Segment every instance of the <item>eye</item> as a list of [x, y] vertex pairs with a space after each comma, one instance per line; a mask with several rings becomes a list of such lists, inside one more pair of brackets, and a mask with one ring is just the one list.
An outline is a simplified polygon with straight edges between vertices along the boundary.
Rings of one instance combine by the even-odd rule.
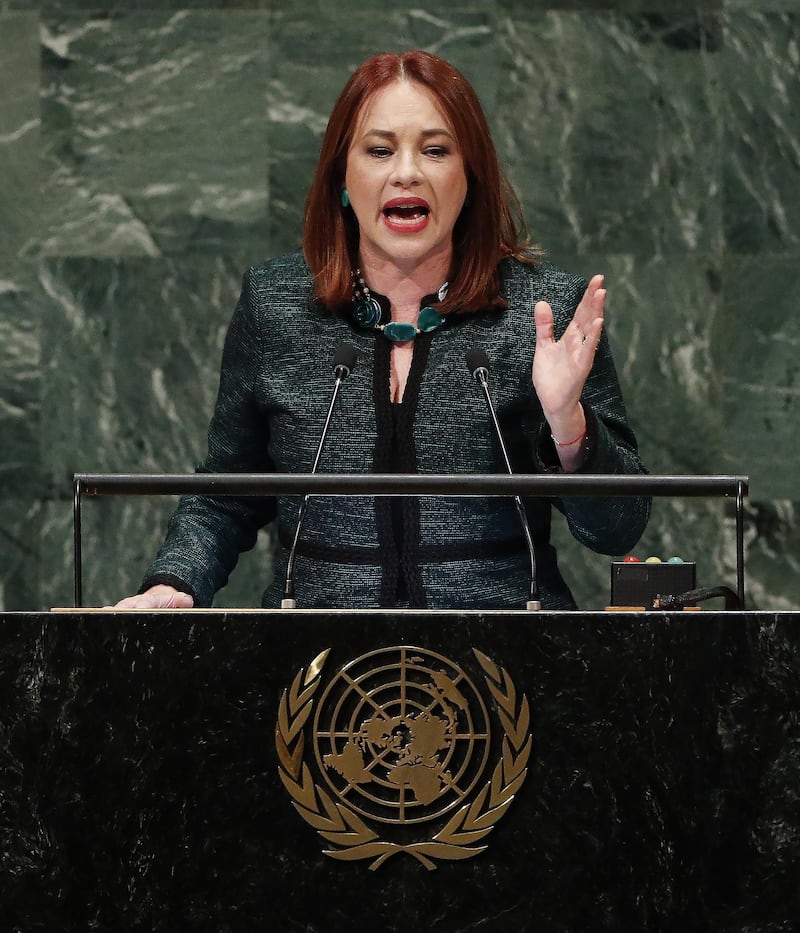
[[440, 159], [448, 155], [450, 151], [448, 147], [443, 145], [437, 145], [433, 146], [429, 146], [424, 150], [425, 154], [433, 158]]
[[369, 147], [367, 151], [369, 155], [375, 158], [382, 159], [389, 157], [392, 153], [388, 147], [379, 146]]

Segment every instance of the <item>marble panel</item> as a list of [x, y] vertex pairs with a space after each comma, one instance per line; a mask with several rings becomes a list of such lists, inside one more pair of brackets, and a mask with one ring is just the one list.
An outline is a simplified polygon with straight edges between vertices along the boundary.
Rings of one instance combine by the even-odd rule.
[[321, 140], [332, 105], [355, 67], [378, 52], [422, 47], [449, 60], [472, 81], [487, 108], [492, 104], [496, 85], [496, 57], [492, 52], [491, 19], [486, 13], [458, 8], [451, 13], [440, 7], [433, 10], [414, 8], [383, 9], [380, 16], [360, 5], [345, 16], [340, 8], [304, 0], [276, 13], [272, 31], [271, 76], [269, 91], [270, 174], [270, 243], [273, 256], [296, 249], [301, 239], [303, 206], [318, 156]]
[[712, 348], [723, 391], [723, 416], [725, 428], [724, 463], [728, 472], [747, 472], [751, 475], [756, 498], [798, 499], [798, 463], [800, 448], [797, 426], [800, 419], [800, 361], [796, 289], [797, 267], [800, 254], [778, 256], [763, 253], [753, 256], [726, 256], [723, 281], [724, 314], [717, 317]]
[[[585, 274], [605, 271], [610, 291], [608, 326], [630, 414], [647, 465], [655, 472], [738, 472], [752, 476], [747, 520], [750, 605], [772, 609], [797, 605], [797, 454], [792, 297], [800, 228], [798, 129], [798, 0], [554, 0], [463, 0], [394, 9], [376, 0], [344, 5], [319, 0], [187, 0], [52, 0], [0, 0], [0, 77], [10, 90], [0, 104], [0, 266], [22, 253], [84, 258], [45, 264], [39, 276], [10, 265], [0, 276], [0, 473], [9, 492], [0, 502], [0, 607], [28, 608], [72, 601], [71, 474], [79, 470], [189, 470], [199, 457], [216, 384], [220, 343], [246, 264], [297, 247], [305, 197], [329, 108], [353, 67], [381, 48], [424, 47], [451, 60], [474, 81], [536, 237], [558, 264]], [[99, 604], [129, 592], [157, 544], [170, 502], [87, 502], [86, 601]], [[730, 502], [660, 501], [637, 553], [695, 557], [700, 582], [733, 584], [734, 550]], [[581, 549], [559, 528], [564, 570], [583, 606], [601, 607], [608, 593], [609, 560]], [[253, 606], [270, 570], [266, 536], [217, 599], [220, 606]], [[39, 18], [42, 24], [42, 130], [39, 125]], [[40, 149], [47, 177], [44, 202], [39, 201]], [[40, 358], [36, 318], [44, 317], [44, 353]], [[40, 203], [49, 205], [43, 233]]]
[[39, 192], [40, 175], [39, 166], [40, 137], [39, 94], [39, 63], [38, 14], [23, 12], [0, 12], [0, 87], [6, 89], [0, 98], [0, 225], [0, 266], [31, 249], [36, 234], [40, 207]]
[[796, 500], [749, 501], [746, 506], [745, 534], [746, 548], [746, 584], [748, 605], [752, 607], [777, 608], [787, 608], [800, 605], [800, 502]]
[[0, 0], [0, 12], [13, 11], [11, 12], [30, 11], [38, 11], [41, 4], [36, 0]]
[[607, 327], [628, 411], [645, 464], [654, 473], [728, 473], [728, 465], [723, 456], [722, 392], [712, 342], [721, 309], [720, 257], [700, 254], [647, 260], [610, 254], [603, 263], [597, 260], [586, 272], [604, 271], [608, 288]]
[[38, 539], [38, 518], [40, 510], [40, 389], [41, 383], [39, 335], [41, 301], [36, 292], [34, 269], [24, 255], [36, 237], [39, 203], [38, 14], [22, 12], [1, 12], [0, 17], [0, 83], [5, 89], [0, 98], [0, 479], [0, 605], [9, 610], [38, 605], [39, 562]]
[[505, 17], [498, 26], [503, 78], [496, 119], [499, 148], [523, 202], [534, 239], [559, 255], [606, 251], [641, 256], [657, 256], [694, 251], [715, 252], [721, 247], [720, 167], [718, 161], [720, 129], [715, 92], [707, 76], [707, 63], [719, 46], [719, 22], [713, 15], [698, 22], [690, 13], [658, 23], [645, 17], [553, 12]]
[[0, 497], [0, 608], [8, 611], [29, 610], [33, 608], [43, 608], [40, 595], [41, 571], [40, 531], [42, 503], [31, 495], [9, 495], [5, 493]]
[[43, 131], [48, 175], [45, 192], [50, 209], [41, 249], [49, 256], [156, 256], [189, 250], [219, 252], [245, 242], [253, 250], [266, 241], [266, 136], [264, 114], [269, 15], [244, 11], [148, 12], [96, 17], [54, 11], [43, 14]]
[[721, 99], [721, 117], [725, 128], [723, 153], [725, 232], [728, 249], [736, 253], [797, 252], [800, 245], [800, 107], [800, 17], [796, 3], [791, 13], [756, 13], [733, 11], [726, 15], [724, 52], [715, 63], [715, 79], [727, 90]]
[[0, 273], [0, 439], [0, 481], [5, 494], [33, 494], [37, 488], [40, 474], [40, 449], [39, 445], [41, 416], [40, 399], [41, 375], [40, 347], [41, 297], [37, 292], [29, 262], [17, 263], [14, 272], [7, 277]]
[[[204, 454], [206, 429], [216, 394], [222, 343], [237, 297], [244, 265], [231, 258], [210, 261], [202, 255], [177, 259], [49, 260], [42, 268], [42, 287], [50, 299], [43, 331], [44, 409], [42, 432], [47, 441], [42, 460], [51, 503], [45, 513], [43, 598], [46, 605], [72, 605], [72, 477], [75, 472], [191, 472]], [[84, 601], [91, 605], [115, 600], [135, 590], [162, 537], [172, 504], [160, 499], [102, 500], [86, 501]], [[219, 606], [256, 606], [272, 572], [265, 544], [260, 553], [244, 559], [235, 579], [220, 596]]]
[[763, 12], [797, 12], [797, 4], [796, 0], [722, 0], [722, 5], [724, 9], [734, 11]]
[[690, 2], [684, 0], [620, 0], [494, 0], [498, 13], [523, 13], [533, 10], [547, 10], [560, 11], [577, 10], [600, 13], [609, 12], [619, 12], [630, 13], [643, 12], [649, 15], [661, 16], [665, 15], [669, 16], [678, 15], [685, 18], [687, 11], [705, 12], [719, 10], [727, 0], [694, 0]]
[[237, 298], [243, 269], [231, 259], [196, 256], [171, 259], [92, 260], [79, 258], [47, 261], [42, 270], [42, 285], [50, 297], [43, 337], [42, 356], [45, 375], [43, 433], [49, 439], [44, 466], [53, 493], [70, 487], [72, 473], [128, 470], [174, 472], [192, 468], [204, 453], [205, 431], [218, 386], [218, 369], [224, 335]]
[[103, 13], [147, 12], [181, 10], [189, 11], [204, 10], [227, 11], [269, 9], [284, 0], [8, 0], [12, 4], [28, 4], [39, 7], [47, 11], [57, 10], [66, 12], [75, 11], [91, 15]]

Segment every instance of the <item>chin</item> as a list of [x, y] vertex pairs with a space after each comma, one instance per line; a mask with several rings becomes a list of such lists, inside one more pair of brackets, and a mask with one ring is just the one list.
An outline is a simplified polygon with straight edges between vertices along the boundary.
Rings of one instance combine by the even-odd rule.
[[423, 243], [406, 241], [399, 243], [395, 242], [389, 245], [387, 249], [387, 254], [399, 261], [412, 262], [422, 262], [440, 255], [445, 257], [447, 250], [440, 244]]

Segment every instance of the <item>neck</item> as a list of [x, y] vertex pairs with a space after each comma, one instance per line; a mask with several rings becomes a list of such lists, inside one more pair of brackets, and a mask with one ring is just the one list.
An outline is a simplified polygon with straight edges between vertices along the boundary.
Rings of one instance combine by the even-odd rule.
[[447, 256], [438, 256], [427, 258], [421, 262], [405, 265], [392, 260], [372, 256], [363, 252], [360, 257], [362, 275], [368, 286], [387, 297], [391, 303], [393, 319], [398, 319], [401, 314], [405, 320], [411, 314], [415, 320], [419, 309], [421, 299], [426, 295], [435, 293], [447, 278], [450, 261], [449, 250]]

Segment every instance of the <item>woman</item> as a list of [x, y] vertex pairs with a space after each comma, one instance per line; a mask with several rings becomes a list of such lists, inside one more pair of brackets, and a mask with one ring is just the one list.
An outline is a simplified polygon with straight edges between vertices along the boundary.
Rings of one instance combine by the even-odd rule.
[[[492, 362], [492, 394], [515, 472], [643, 473], [603, 329], [605, 290], [599, 274], [588, 283], [539, 260], [521, 238], [517, 202], [499, 167], [485, 116], [472, 87], [454, 67], [426, 52], [372, 57], [353, 74], [333, 108], [306, 207], [303, 251], [249, 270], [225, 343], [217, 404], [209, 429], [208, 455], [198, 470], [214, 472], [310, 472], [331, 388], [330, 361], [338, 345], [353, 344], [360, 360], [343, 393], [319, 469], [330, 472], [504, 473], [504, 464], [481, 396], [464, 362], [467, 350], [480, 345]], [[310, 503], [297, 552], [295, 581], [298, 606], [476, 608], [524, 606], [531, 567], [514, 502], [507, 499], [316, 497]], [[278, 606], [299, 505], [297, 497], [259, 500], [184, 497], [170, 523], [167, 537], [138, 594], [117, 604], [126, 608], [208, 606], [243, 551], [252, 547], [259, 529], [277, 517], [280, 544], [272, 584], [263, 595], [264, 607]], [[650, 513], [648, 499], [573, 499], [556, 501], [576, 538], [600, 553], [622, 554], [637, 542]], [[531, 499], [525, 504], [536, 548], [543, 608], [575, 607], [549, 542], [552, 499]]]

